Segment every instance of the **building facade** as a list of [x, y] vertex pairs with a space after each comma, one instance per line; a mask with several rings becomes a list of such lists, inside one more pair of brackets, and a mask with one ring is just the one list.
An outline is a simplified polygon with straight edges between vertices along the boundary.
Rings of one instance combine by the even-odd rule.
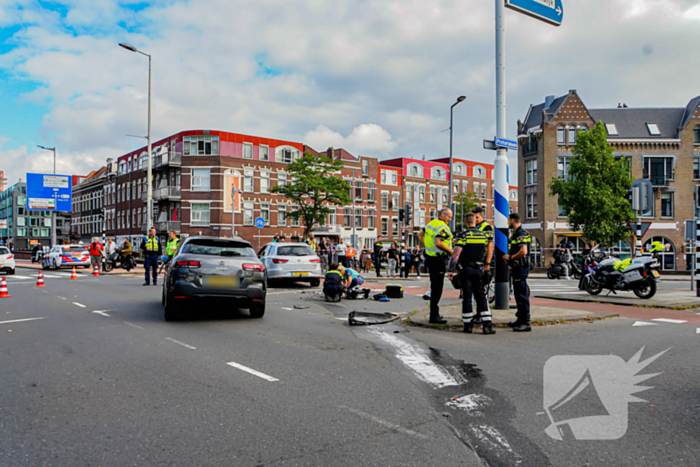
[[72, 201], [71, 223], [72, 227], [70, 236], [73, 243], [77, 243], [81, 241], [85, 244], [89, 244], [93, 238], [97, 237], [103, 240], [104, 232], [104, 185], [107, 169], [106, 165], [81, 179], [78, 184], [73, 186]]
[[[654, 187], [653, 206], [642, 216], [641, 221], [652, 223], [642, 240], [645, 245], [653, 241], [660, 241], [668, 246], [662, 261], [664, 270], [685, 270], [687, 266], [684, 243], [685, 221], [693, 219], [695, 186], [700, 183], [700, 97], [693, 98], [685, 107], [671, 108], [630, 108], [624, 105], [608, 109], [588, 109], [576, 90], [560, 97], [550, 96], [538, 105], [531, 105], [524, 120], [518, 122], [520, 204], [525, 226], [533, 236], [533, 259], [536, 264], [544, 265], [551, 259], [553, 248], [566, 236], [574, 243], [576, 253], [580, 252], [585, 240], [580, 233], [571, 231], [565, 214], [559, 205], [557, 197], [549, 196], [549, 183], [553, 178], [566, 178], [577, 133], [591, 128], [601, 120], [606, 126], [609, 144], [614, 148], [614, 155], [629, 161], [633, 178], [648, 178]], [[624, 257], [632, 255], [633, 238], [618, 245]]]

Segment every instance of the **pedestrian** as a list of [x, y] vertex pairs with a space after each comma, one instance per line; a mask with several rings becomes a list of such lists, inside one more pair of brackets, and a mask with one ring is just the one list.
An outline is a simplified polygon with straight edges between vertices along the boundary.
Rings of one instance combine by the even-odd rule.
[[279, 241], [279, 236], [277, 233], [273, 238], [272, 243], [278, 243]]
[[313, 233], [310, 233], [309, 237], [306, 242], [314, 251], [314, 252], [318, 253], [318, 245], [315, 240], [315, 237]]
[[158, 261], [159, 257], [162, 253], [162, 247], [156, 235], [155, 228], [151, 228], [147, 237], [143, 238], [140, 248], [142, 251], [144, 259], [145, 277], [145, 281], [143, 285], [146, 286], [150, 285], [149, 270], [152, 271], [153, 285], [157, 285], [157, 279]]
[[392, 243], [390, 248], [387, 252], [386, 256], [387, 264], [387, 276], [390, 277], [395, 278], [396, 274], [396, 269], [398, 261], [399, 254], [397, 248], [396, 243]]
[[422, 278], [421, 277], [421, 271], [425, 260], [424, 255], [424, 251], [420, 245], [416, 245], [416, 246], [413, 252], [413, 259], [416, 269], [418, 279]]
[[337, 255], [339, 264], [345, 267], [347, 267], [347, 260], [346, 255], [347, 247], [345, 243], [343, 238], [340, 238], [338, 245], [336, 247]]
[[[480, 315], [483, 333], [488, 335], [495, 334], [492, 323], [492, 316], [488, 306], [486, 291], [483, 285], [483, 278], [485, 271], [488, 248], [490, 241], [486, 233], [476, 227], [477, 216], [473, 213], [468, 213], [465, 217], [467, 228], [455, 237], [453, 255], [448, 269], [450, 273], [450, 279], [452, 279], [453, 271], [458, 270], [459, 283], [463, 296], [462, 310], [463, 332], [471, 334], [475, 324], [474, 319], [476, 315]], [[476, 314], [473, 309], [472, 296], [474, 296], [477, 307]]]
[[447, 321], [439, 314], [439, 303], [443, 291], [447, 262], [452, 254], [452, 233], [449, 227], [448, 222], [452, 219], [453, 215], [452, 211], [448, 208], [442, 208], [438, 214], [438, 218], [434, 219], [424, 227], [423, 231], [418, 233], [418, 239], [424, 245], [426, 252], [426, 262], [428, 267], [430, 278], [430, 314], [429, 323], [434, 324], [446, 324]]
[[91, 265], [93, 269], [97, 266], [98, 270], [101, 270], [101, 262], [103, 254], [104, 246], [99, 242], [98, 237], [94, 237], [92, 242], [89, 246], [89, 250]]
[[375, 266], [376, 276], [378, 278], [382, 277], [381, 274], [381, 263], [383, 256], [383, 245], [378, 239], [374, 244], [374, 249], [373, 253]]
[[107, 239], [107, 243], [104, 248], [103, 255], [104, 253], [104, 259], [107, 260], [112, 259], [112, 255], [116, 253], [116, 245], [111, 237]]
[[584, 284], [584, 280], [588, 272], [586, 268], [586, 262], [588, 257], [592, 252], [592, 243], [586, 242], [581, 254], [580, 263], [581, 273], [579, 282], [578, 286], [579, 290], [585, 290]]
[[177, 234], [174, 230], [169, 232], [169, 239], [166, 245], [166, 254], [168, 257], [168, 262], [174, 257], [178, 250], [180, 241], [178, 237], [177, 238]]
[[365, 274], [368, 270], [367, 267], [367, 263], [370, 253], [367, 247], [365, 246], [362, 250], [360, 257], [360, 263], [359, 268], [361, 272], [365, 272]]
[[41, 249], [41, 246], [37, 243], [32, 249], [32, 263], [39, 262], [39, 256], [38, 254]]
[[410, 249], [407, 248], [403, 253], [404, 257], [404, 261], [405, 267], [404, 271], [405, 273], [405, 278], [409, 278], [409, 273], [413, 263], [412, 253], [411, 253]]
[[[488, 239], [488, 243], [482, 280], [482, 286], [485, 296], [488, 296], [488, 292], [493, 276], [495, 269], [495, 257], [494, 252], [495, 248], [494, 239], [494, 229], [484, 218], [484, 211], [482, 207], [478, 206], [472, 209], [472, 213], [475, 214], [476, 226], [477, 229], [485, 233]], [[478, 311], [473, 323], [476, 325], [482, 324], [482, 319], [480, 314]], [[488, 299], [487, 301], [487, 309], [488, 307]]]
[[519, 213], [511, 213], [508, 219], [510, 227], [513, 231], [510, 238], [509, 245], [509, 253], [502, 258], [507, 261], [511, 269], [511, 275], [513, 283], [513, 290], [517, 307], [516, 320], [507, 324], [516, 332], [531, 332], [529, 292], [527, 280], [530, 271], [529, 258], [531, 242], [531, 236], [522, 226], [520, 221], [521, 219]]

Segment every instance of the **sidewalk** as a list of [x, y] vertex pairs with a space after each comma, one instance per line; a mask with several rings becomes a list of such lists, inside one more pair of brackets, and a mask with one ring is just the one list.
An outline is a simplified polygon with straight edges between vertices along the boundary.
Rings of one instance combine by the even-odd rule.
[[[537, 326], [562, 324], [567, 322], [590, 321], [619, 317], [617, 313], [598, 312], [548, 307], [531, 305], [531, 320], [533, 325]], [[409, 316], [408, 320], [411, 324], [438, 329], [461, 329], [463, 325], [461, 315], [461, 303], [439, 307], [441, 314], [447, 321], [446, 325], [429, 324], [429, 308], [422, 309]], [[511, 304], [512, 310], [492, 310], [494, 327], [507, 328], [507, 323], [515, 320], [515, 307]], [[481, 333], [480, 327], [475, 327], [475, 333]]]
[[620, 292], [608, 295], [606, 290], [598, 296], [591, 295], [584, 291], [564, 294], [554, 293], [546, 293], [534, 291], [531, 295], [536, 298], [574, 302], [594, 303], [649, 308], [676, 310], [683, 310], [696, 309], [700, 308], [700, 298], [696, 296], [696, 292], [692, 291], [683, 291], [675, 290], [671, 292], [662, 291], [658, 293], [653, 297], [649, 299], [641, 299], [637, 297], [631, 292]]

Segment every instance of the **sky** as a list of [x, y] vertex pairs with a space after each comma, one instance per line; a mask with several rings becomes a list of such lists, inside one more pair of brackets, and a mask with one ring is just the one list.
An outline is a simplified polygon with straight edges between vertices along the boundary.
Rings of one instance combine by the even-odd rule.
[[[495, 135], [494, 1], [479, 0], [208, 0], [172, 1], [100, 0], [0, 0], [0, 166], [11, 185], [30, 172], [52, 172], [54, 156], [36, 146], [57, 146], [59, 174], [85, 174], [142, 145], [144, 140], [125, 136], [147, 134], [148, 58], [118, 47], [119, 42], [129, 43], [153, 56], [153, 141], [187, 129], [212, 129], [303, 142], [318, 150], [341, 146], [357, 156], [435, 158], [448, 156], [450, 107], [461, 94], [467, 98], [454, 109], [454, 157], [493, 163], [495, 153], [482, 149], [482, 141]], [[700, 0], [564, 0], [563, 26], [554, 27], [512, 11], [506, 13], [508, 137], [515, 139], [518, 119], [523, 119], [530, 105], [575, 88], [589, 108], [616, 107], [620, 101], [631, 107], [682, 107], [700, 93], [700, 53]]]

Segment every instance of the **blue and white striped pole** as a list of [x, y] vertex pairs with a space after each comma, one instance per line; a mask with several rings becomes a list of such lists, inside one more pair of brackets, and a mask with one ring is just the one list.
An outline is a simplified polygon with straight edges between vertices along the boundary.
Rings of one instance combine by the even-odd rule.
[[[508, 252], [508, 217], [509, 213], [508, 194], [509, 190], [508, 179], [508, 161], [506, 149], [499, 148], [496, 155], [494, 180], [495, 188], [495, 211], [494, 215], [495, 225], [496, 262], [495, 309], [505, 310], [509, 309], [510, 293], [508, 267], [502, 256]], [[497, 104], [497, 138], [507, 138], [506, 119], [505, 39], [505, 0], [496, 0], [496, 82]]]

